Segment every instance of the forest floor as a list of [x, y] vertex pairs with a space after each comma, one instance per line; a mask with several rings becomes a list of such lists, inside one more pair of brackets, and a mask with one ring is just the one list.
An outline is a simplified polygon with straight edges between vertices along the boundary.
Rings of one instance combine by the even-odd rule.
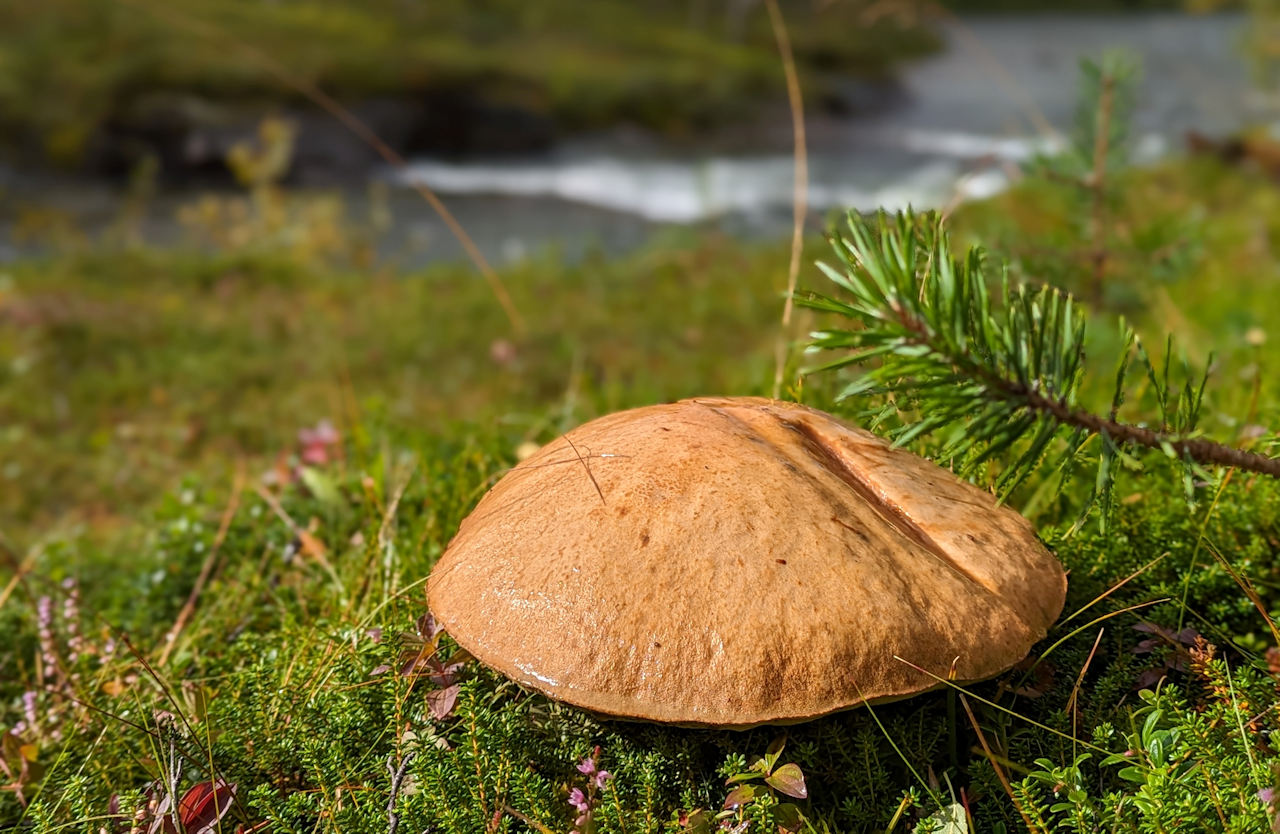
[[[0, 282], [0, 628], [1, 828], [125, 831], [134, 812], [154, 816], [166, 790], [193, 794], [181, 815], [189, 831], [210, 820], [199, 792], [234, 784], [235, 802], [222, 830], [386, 831], [393, 769], [407, 762], [395, 805], [403, 831], [567, 831], [575, 822], [570, 789], [585, 786], [575, 765], [595, 749], [612, 778], [592, 802], [599, 832], [698, 830], [725, 803], [725, 780], [784, 730], [720, 733], [605, 722], [523, 691], [474, 663], [466, 665], [455, 704], [441, 703], [439, 681], [401, 662], [425, 643], [423, 581], [462, 517], [525, 444], [544, 442], [599, 413], [692, 395], [768, 393], [786, 273], [787, 249], [710, 236], [614, 259], [592, 256], [568, 268], [548, 254], [499, 273], [528, 329], [515, 331], [484, 280], [466, 265], [403, 274], [374, 262], [360, 234], [296, 218], [290, 234], [241, 235], [222, 252], [108, 246], [18, 262]], [[785, 757], [806, 775], [805, 825], [816, 831], [950, 831], [938, 819], [969, 815], [969, 830], [1261, 831], [1273, 819], [1277, 683], [1266, 653], [1278, 640], [1268, 614], [1280, 604], [1280, 488], [1260, 478], [1220, 477], [1188, 504], [1175, 469], [1156, 460], [1121, 476], [1113, 525], [1103, 533], [1093, 521], [1069, 537], [1087, 477], [1058, 492], [1032, 484], [1014, 497], [1071, 573], [1065, 618], [1032, 654], [1043, 662], [966, 690], [971, 717], [945, 691], [786, 729]], [[1246, 445], [1275, 435], [1280, 397], [1270, 384], [1280, 363], [1280, 189], [1261, 175], [1201, 158], [1124, 174], [1102, 240], [1075, 218], [1075, 196], [1055, 183], [1032, 181], [949, 219], [958, 244], [981, 241], [1014, 263], [1014, 277], [1072, 285], [1090, 279], [1097, 244], [1110, 252], [1105, 290], [1093, 305], [1093, 370], [1110, 374], [1113, 320], [1124, 313], [1159, 355], [1168, 331], [1193, 364], [1215, 358], [1203, 424], [1211, 435]], [[834, 380], [797, 377], [803, 357], [793, 352], [788, 393], [831, 409]], [[765, 829], [790, 820], [771, 791], [727, 815]], [[826, 278], [806, 265], [800, 288], [830, 291]], [[812, 240], [805, 260], [825, 257], [825, 242]]]

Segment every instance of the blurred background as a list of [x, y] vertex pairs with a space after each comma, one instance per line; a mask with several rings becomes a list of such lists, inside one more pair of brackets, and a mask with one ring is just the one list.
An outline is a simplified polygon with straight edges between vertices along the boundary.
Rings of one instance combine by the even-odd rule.
[[[8, 0], [0, 10], [0, 520], [16, 540], [78, 525], [111, 531], [166, 488], [246, 460], [269, 477], [316, 425], [367, 443], [402, 432], [494, 431], [510, 451], [607, 409], [700, 393], [767, 393], [787, 276], [797, 154], [793, 106], [801, 106], [807, 179], [801, 285], [815, 285], [822, 230], [844, 209], [937, 208], [957, 215], [957, 227], [1029, 262], [1071, 245], [1044, 235], [1124, 238], [1145, 262], [1194, 268], [1185, 230], [1213, 215], [1218, 198], [1256, 218], [1257, 185], [1280, 171], [1269, 128], [1277, 116], [1273, 4], [1123, 0], [1055, 3], [1026, 0], [779, 0], [777, 18], [761, 0], [432, 1], [368, 0]], [[1081, 59], [1123, 68], [1124, 96], [1107, 115], [1124, 171], [1161, 171], [1164, 192], [1137, 185], [1108, 199], [1111, 221], [1089, 232], [1077, 203], [1047, 196], [1052, 172], [1027, 186], [1029, 165], [1067, 153], [1099, 115]], [[1124, 311], [1148, 305], [1119, 282], [1105, 301]], [[1158, 241], [1124, 215], [1161, 217]], [[789, 52], [801, 97], [788, 100]], [[1257, 238], [1235, 226], [1222, 240]]]
[[[0, 173], [7, 200], [0, 254], [7, 259], [65, 243], [59, 232], [99, 242], [109, 230], [150, 245], [174, 245], [201, 237], [200, 195], [271, 182], [312, 198], [340, 195], [349, 216], [371, 219], [369, 241], [378, 255], [417, 264], [465, 256], [437, 214], [407, 186], [420, 182], [442, 195], [490, 260], [512, 262], [551, 245], [566, 255], [634, 249], [671, 228], [709, 227], [755, 238], [787, 234], [792, 217], [792, 132], [775, 35], [761, 0], [691, 0], [684, 2], [503, 3], [198, 0], [177, 4], [140, 0], [16, 0], [3, 12], [1, 112], [10, 162]], [[932, 207], [993, 193], [1009, 183], [1011, 167], [1060, 144], [1076, 113], [1078, 61], [1123, 48], [1143, 68], [1134, 125], [1140, 158], [1154, 159], [1181, 147], [1188, 130], [1218, 136], [1272, 117], [1268, 95], [1250, 84], [1249, 58], [1264, 59], [1243, 10], [1148, 0], [1072, 3], [964, 0], [939, 5], [912, 0], [804, 0], [782, 3], [805, 98], [813, 218], [832, 208]], [[315, 95], [329, 96], [407, 162], [394, 168]]]

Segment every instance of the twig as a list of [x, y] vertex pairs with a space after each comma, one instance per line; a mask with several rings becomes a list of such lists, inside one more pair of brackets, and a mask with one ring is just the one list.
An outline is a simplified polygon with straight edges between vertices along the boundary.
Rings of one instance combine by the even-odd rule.
[[200, 573], [174, 623], [164, 637], [164, 646], [158, 661], [159, 666], [165, 666], [179, 635], [192, 615], [199, 597], [211, 575], [218, 555], [238, 508], [245, 481], [245, 466], [242, 460], [237, 462], [231, 493], [213, 541]]
[[605, 497], [599, 484], [585, 459], [578, 450], [576, 446], [568, 436], [564, 435], [564, 439], [570, 446], [577, 458], [577, 460], [581, 463], [599, 496], [603, 504], [607, 504]]
[[178, 792], [178, 784], [180, 780], [182, 768], [182, 762], [177, 751], [171, 719], [161, 717], [157, 722], [157, 728], [160, 735], [168, 744], [168, 771], [165, 775], [165, 787], [169, 795], [170, 805], [170, 812], [174, 831], [184, 831], [180, 814], [180, 800]]
[[781, 329], [775, 351], [775, 373], [772, 392], [774, 400], [780, 396], [786, 361], [795, 294], [803, 245], [803, 232], [807, 210], [808, 167], [805, 124], [801, 89], [789, 37], [783, 16], [776, 0], [765, 0], [782, 63], [785, 76], [793, 130], [794, 156], [793, 225], [787, 287], [781, 322]]
[[388, 773], [391, 778], [391, 784], [390, 793], [387, 805], [388, 819], [388, 834], [396, 834], [400, 821], [399, 813], [395, 810], [399, 795], [408, 767], [415, 757], [415, 753], [409, 752], [403, 755], [398, 766], [393, 764], [394, 754], [388, 756], [386, 764]]
[[1206, 439], [1166, 433], [1103, 418], [1082, 409], [1072, 408], [1064, 402], [1052, 399], [1027, 389], [1019, 384], [1006, 381], [1006, 389], [1011, 395], [1024, 397], [1028, 409], [1050, 414], [1061, 423], [1105, 435], [1117, 443], [1129, 443], [1155, 449], [1170, 448], [1181, 457], [1187, 457], [1202, 464], [1232, 467], [1280, 478], [1280, 460]]
[[983, 751], [1010, 799], [1026, 825], [1029, 831], [1042, 831], [1043, 829], [1035, 825], [1027, 814], [1012, 789], [1011, 784], [996, 760], [994, 755], [976, 718], [962, 691], [959, 695], [960, 701], [976, 733]]
[[527, 825], [542, 834], [555, 834], [555, 832], [547, 826], [540, 822], [528, 816], [508, 805], [503, 805], [502, 811]]

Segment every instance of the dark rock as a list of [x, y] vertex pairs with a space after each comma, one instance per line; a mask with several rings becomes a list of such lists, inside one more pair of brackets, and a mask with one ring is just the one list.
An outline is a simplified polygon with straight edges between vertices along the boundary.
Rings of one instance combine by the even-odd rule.
[[[312, 183], [334, 182], [360, 178], [384, 161], [377, 151], [333, 115], [309, 103], [217, 103], [189, 95], [157, 94], [141, 98], [102, 126], [88, 143], [82, 164], [87, 173], [116, 177], [125, 176], [147, 157], [157, 159], [162, 177], [171, 182], [228, 181], [232, 178], [225, 161], [231, 148], [241, 142], [255, 142], [262, 119], [276, 116], [292, 123], [296, 130], [289, 180]], [[349, 105], [347, 109], [389, 148], [400, 156], [425, 155], [451, 156], [515, 154], [546, 150], [556, 138], [555, 126], [547, 116], [520, 107], [490, 103], [464, 93], [430, 93], [370, 99]]]

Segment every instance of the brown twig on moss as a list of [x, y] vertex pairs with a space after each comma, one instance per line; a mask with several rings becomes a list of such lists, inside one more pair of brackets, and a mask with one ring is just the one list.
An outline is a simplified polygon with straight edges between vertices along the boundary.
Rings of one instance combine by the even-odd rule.
[[388, 834], [396, 834], [400, 821], [400, 816], [396, 808], [400, 792], [409, 767], [416, 755], [410, 752], [403, 755], [398, 765], [394, 761], [394, 756], [389, 756], [386, 763], [386, 767], [391, 780], [389, 796], [387, 804], [388, 820]]

